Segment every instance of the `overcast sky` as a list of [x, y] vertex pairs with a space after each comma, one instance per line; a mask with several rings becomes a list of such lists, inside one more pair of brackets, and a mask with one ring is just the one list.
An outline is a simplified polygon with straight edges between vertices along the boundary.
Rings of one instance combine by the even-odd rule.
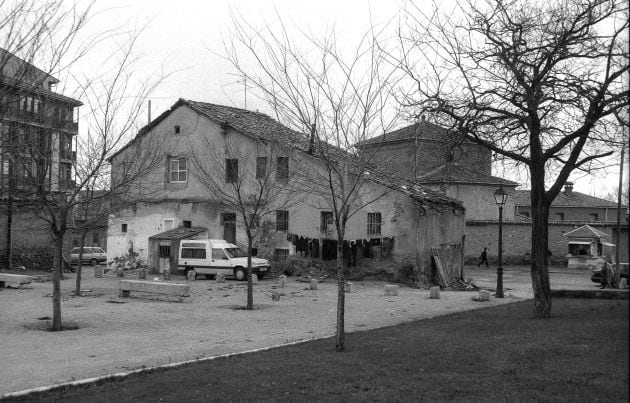
[[[355, 46], [359, 37], [368, 30], [371, 22], [376, 25], [391, 22], [394, 29], [399, 11], [405, 7], [406, 0], [311, 0], [307, 1], [289, 0], [214, 0], [210, 1], [178, 0], [98, 0], [93, 9], [95, 15], [87, 28], [90, 33], [121, 27], [146, 26], [137, 46], [141, 72], [149, 74], [159, 71], [163, 68], [168, 72], [173, 72], [151, 95], [153, 118], [181, 98], [239, 107], [245, 107], [244, 87], [241, 80], [230, 65], [214, 53], [223, 54], [223, 35], [229, 34], [232, 19], [230, 11], [238, 13], [255, 26], [277, 23], [277, 12], [286, 21], [307, 31], [312, 31], [315, 36], [321, 35], [327, 27], [334, 26], [340, 41], [346, 42], [349, 47]], [[618, 185], [618, 171], [615, 167], [606, 178], [574, 175], [571, 179], [576, 182], [575, 190], [600, 197]], [[265, 104], [250, 93], [247, 99], [247, 109], [269, 112]], [[499, 172], [493, 173], [526, 184], [526, 178], [507, 177]], [[83, 69], [98, 69], [100, 66], [90, 66]], [[444, 6], [452, 6], [453, 2], [447, 1]]]

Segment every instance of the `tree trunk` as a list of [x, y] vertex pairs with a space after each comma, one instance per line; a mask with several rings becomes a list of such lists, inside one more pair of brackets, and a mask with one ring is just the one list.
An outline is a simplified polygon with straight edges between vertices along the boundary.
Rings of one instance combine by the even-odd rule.
[[12, 233], [13, 211], [13, 169], [13, 163], [9, 159], [8, 170], [8, 175], [9, 179], [8, 184], [7, 212], [6, 244], [7, 246], [7, 264], [6, 269], [11, 271], [12, 267], [12, 258], [13, 254], [12, 241]]
[[340, 352], [345, 350], [345, 289], [344, 266], [343, 245], [345, 228], [342, 226], [338, 228], [337, 251], [337, 274], [338, 290], [337, 313], [336, 338], [336, 351]]
[[62, 254], [63, 236], [58, 233], [54, 233], [54, 240], [55, 247], [54, 256], [53, 286], [53, 326], [52, 331], [58, 331], [62, 330], [61, 319], [61, 308], [60, 283], [62, 276]]
[[82, 263], [83, 253], [83, 249], [85, 241], [85, 238], [87, 234], [86, 232], [83, 232], [81, 238], [79, 248], [80, 246], [77, 267], [75, 287], [75, 296], [81, 296], [80, 290], [81, 284]]
[[548, 269], [548, 227], [549, 205], [545, 199], [544, 175], [537, 175], [532, 171], [531, 179], [532, 231], [531, 274], [534, 297], [534, 312], [537, 317], [542, 318], [546, 318], [550, 317], [552, 303]]
[[253, 293], [252, 270], [252, 263], [251, 265], [252, 257], [252, 238], [250, 234], [248, 234], [248, 250], [247, 255], [248, 253], [247, 262], [247, 305], [246, 310], [253, 310]]

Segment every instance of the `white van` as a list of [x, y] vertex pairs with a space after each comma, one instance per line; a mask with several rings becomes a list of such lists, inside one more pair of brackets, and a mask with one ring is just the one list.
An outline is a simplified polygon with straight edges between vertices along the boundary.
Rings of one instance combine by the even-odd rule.
[[[247, 254], [240, 249], [239, 247], [224, 240], [200, 239], [190, 240], [182, 240], [180, 245], [178, 267], [179, 270], [183, 270], [188, 274], [192, 270], [195, 274], [202, 274], [207, 276], [211, 276], [221, 273], [228, 275], [232, 275], [238, 280], [247, 280]], [[252, 272], [261, 280], [270, 269], [270, 265], [269, 260], [252, 257]]]

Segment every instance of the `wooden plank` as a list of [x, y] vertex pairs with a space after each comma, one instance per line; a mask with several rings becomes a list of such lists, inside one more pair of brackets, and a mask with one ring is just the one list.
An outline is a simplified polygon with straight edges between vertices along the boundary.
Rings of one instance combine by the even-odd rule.
[[436, 264], [436, 268], [437, 268], [440, 281], [444, 287], [448, 287], [450, 284], [448, 281], [444, 271], [443, 268], [440, 258], [439, 253], [439, 248], [433, 248], [432, 246], [431, 251], [432, 249], [432, 254]]

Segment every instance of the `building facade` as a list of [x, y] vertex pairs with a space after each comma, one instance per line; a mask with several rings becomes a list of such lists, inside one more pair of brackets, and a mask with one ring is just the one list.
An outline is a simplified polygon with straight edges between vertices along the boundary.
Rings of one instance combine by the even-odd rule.
[[38, 206], [32, 203], [36, 198], [49, 193], [61, 193], [74, 188], [73, 175], [73, 165], [76, 159], [73, 143], [78, 131], [77, 109], [82, 103], [54, 91], [57, 79], [33, 65], [0, 48], [0, 219], [2, 223], [0, 234], [0, 254], [5, 256], [10, 246], [18, 264], [28, 265], [28, 255], [39, 254], [32, 251], [42, 248], [40, 255], [47, 255], [51, 244], [48, 226], [38, 216]]
[[[207, 228], [207, 236], [212, 239], [226, 239], [244, 247], [247, 241], [242, 216], [221, 198], [209, 191], [200, 172], [206, 165], [216, 181], [228, 186], [249, 172], [257, 178], [261, 170], [275, 161], [277, 170], [272, 179], [288, 183], [293, 192], [288, 202], [270, 208], [267, 214], [259, 218], [259, 232], [254, 245], [259, 255], [279, 261], [295, 255], [321, 260], [334, 259], [336, 255], [336, 235], [329, 202], [318, 178], [325, 177], [325, 170], [320, 160], [309, 152], [309, 143], [302, 134], [294, 132], [264, 114], [235, 108], [185, 100], [181, 100], [141, 130], [136, 139], [111, 159], [113, 175], [120, 174], [136, 147], [157, 148], [164, 161], [132, 187], [137, 193], [119, 206], [108, 221], [108, 260], [121, 255], [131, 248], [145, 261], [149, 260], [149, 238], [177, 227]], [[457, 200], [400, 178], [379, 176], [378, 171], [371, 171], [353, 203], [361, 207], [347, 222], [345, 239], [354, 241], [370, 253], [386, 254], [399, 263], [413, 264], [426, 274], [431, 271], [431, 248], [446, 244], [461, 244], [464, 226], [465, 210]]]

